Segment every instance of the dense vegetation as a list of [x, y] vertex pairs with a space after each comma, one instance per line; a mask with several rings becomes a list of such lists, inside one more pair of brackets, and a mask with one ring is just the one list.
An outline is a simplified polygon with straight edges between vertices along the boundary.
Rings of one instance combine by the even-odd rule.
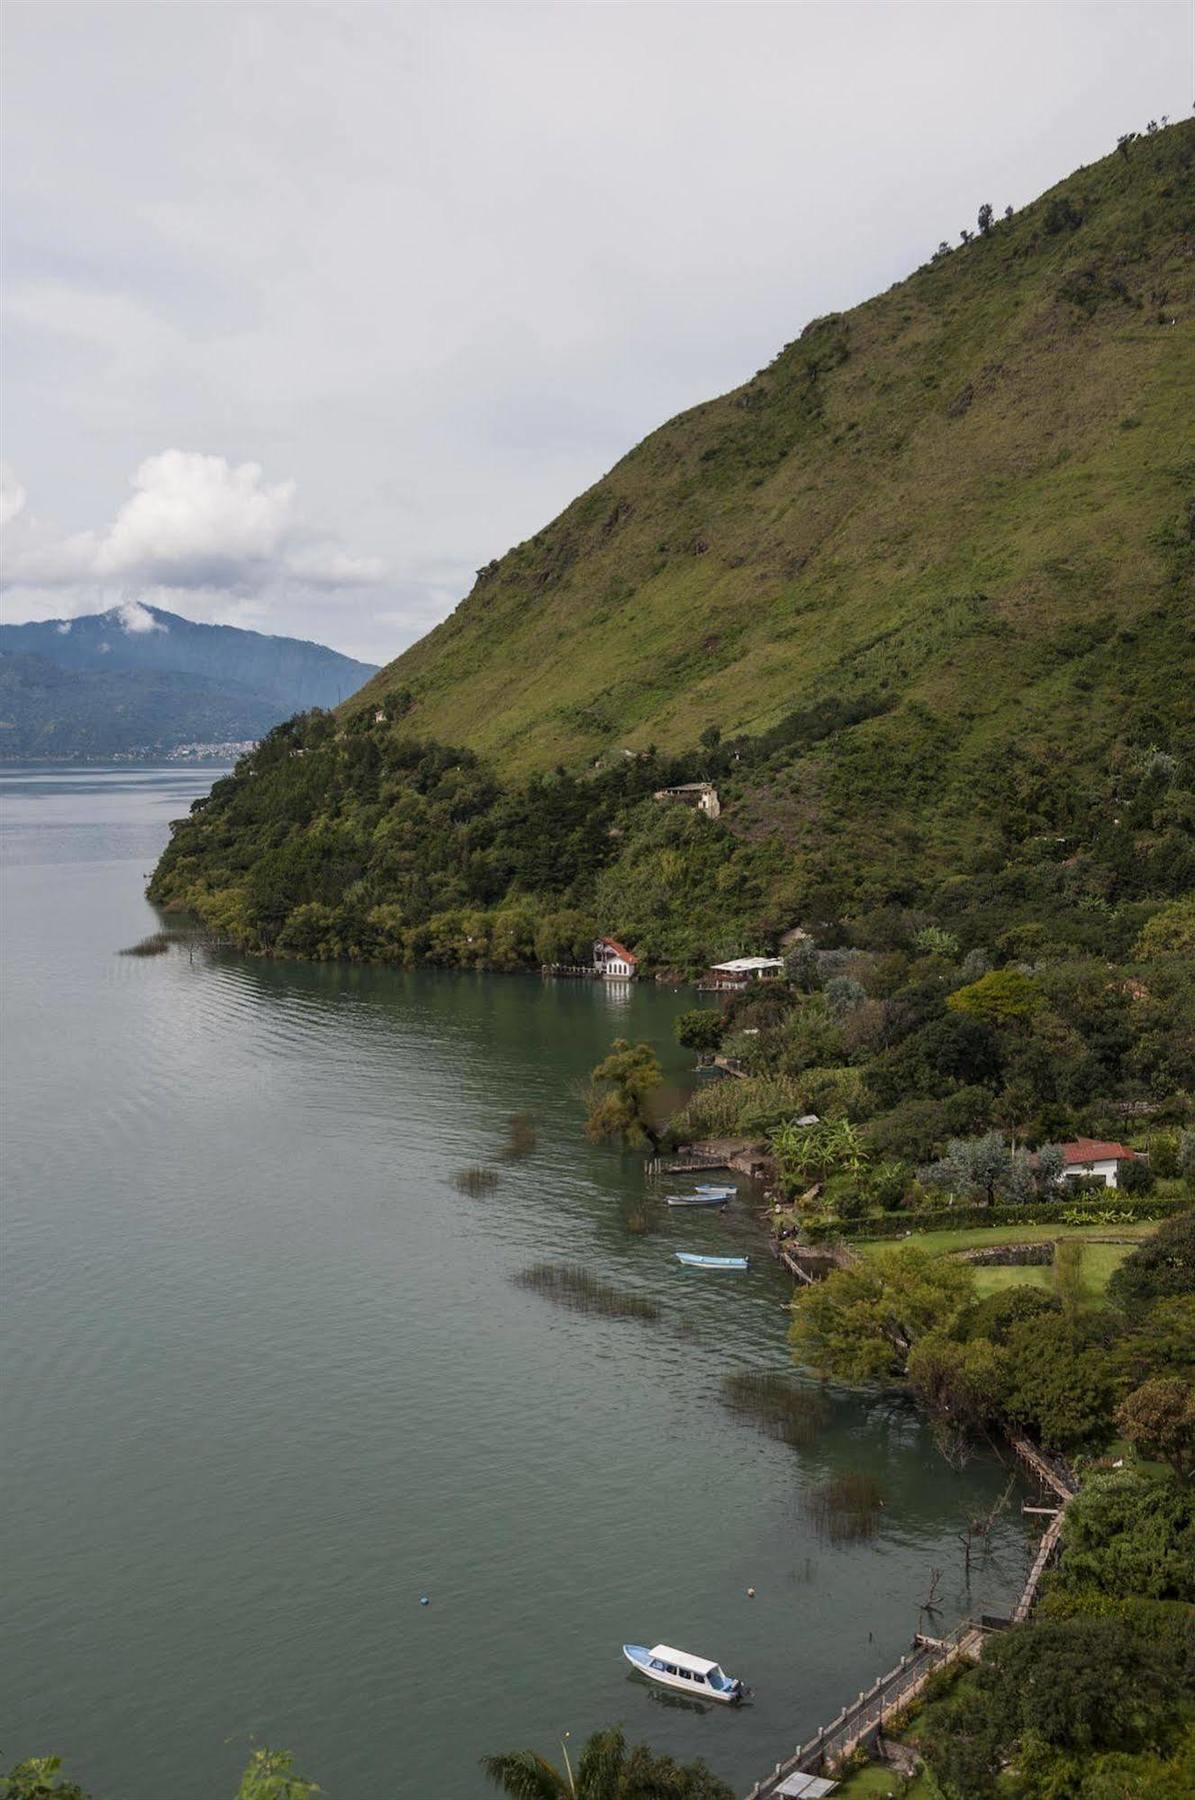
[[[420, 960], [502, 968], [571, 960], [596, 928], [619, 935], [653, 965], [696, 966], [714, 956], [767, 948], [795, 922], [869, 941], [890, 909], [917, 910], [961, 942], [1017, 959], [1043, 948], [1125, 958], [1154, 914], [1195, 886], [1195, 712], [1193, 658], [1192, 263], [1182, 249], [1195, 221], [1195, 126], [1142, 139], [843, 319], [820, 322], [749, 386], [662, 428], [551, 528], [486, 572], [458, 613], [331, 718], [316, 714], [280, 729], [177, 835], [154, 882], [155, 898], [198, 908], [247, 948], [296, 955]], [[719, 783], [720, 821], [650, 802], [655, 787], [699, 776]]]
[[[517, 1800], [662, 1800], [734, 1800], [733, 1790], [714, 1776], [701, 1760], [681, 1766], [670, 1755], [653, 1753], [646, 1745], [629, 1746], [619, 1728], [599, 1731], [570, 1755], [563, 1744], [564, 1772], [534, 1751], [523, 1749], [484, 1757], [483, 1771], [495, 1788]], [[253, 1752], [237, 1792], [236, 1800], [309, 1800], [322, 1791], [317, 1784], [296, 1774], [291, 1753], [262, 1747]], [[25, 1760], [0, 1777], [0, 1800], [90, 1800], [82, 1788], [61, 1773], [60, 1758], [42, 1757]]]
[[964, 1457], [968, 1439], [998, 1426], [1024, 1431], [1075, 1460], [1082, 1484], [1065, 1512], [1060, 1560], [1033, 1621], [989, 1639], [976, 1670], [950, 1675], [909, 1729], [944, 1800], [1114, 1800], [1136, 1794], [1165, 1800], [1190, 1792], [1195, 1754], [1195, 1210], [1169, 1221], [1129, 1256], [1110, 1284], [1109, 1303], [1092, 1304], [1061, 1282], [1056, 1293], [1016, 1285], [978, 1299], [970, 1267], [910, 1245], [839, 1270], [796, 1297], [792, 1338], [797, 1359], [821, 1373], [853, 1381], [904, 1382], [935, 1419], [946, 1455]]
[[[260, 1747], [253, 1751], [237, 1791], [236, 1800], [310, 1800], [320, 1792], [317, 1784], [297, 1774], [291, 1753]], [[54, 1756], [27, 1758], [0, 1777], [0, 1800], [90, 1800], [83, 1788], [61, 1773], [61, 1760]]]

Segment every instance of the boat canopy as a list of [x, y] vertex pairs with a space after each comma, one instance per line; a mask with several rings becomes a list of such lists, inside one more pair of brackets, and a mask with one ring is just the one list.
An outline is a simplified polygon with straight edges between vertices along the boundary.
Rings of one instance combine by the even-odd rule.
[[665, 1645], [658, 1645], [650, 1651], [650, 1656], [654, 1659], [705, 1677], [716, 1671], [720, 1673], [719, 1667], [716, 1663], [690, 1655]]

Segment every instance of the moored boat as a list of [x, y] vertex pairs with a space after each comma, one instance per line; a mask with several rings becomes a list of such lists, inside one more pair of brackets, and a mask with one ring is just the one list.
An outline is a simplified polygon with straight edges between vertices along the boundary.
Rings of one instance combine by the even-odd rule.
[[745, 1256], [715, 1256], [684, 1252], [675, 1252], [677, 1260], [687, 1266], [712, 1269], [746, 1270], [749, 1266], [749, 1259]]
[[731, 1194], [721, 1189], [707, 1192], [699, 1191], [693, 1194], [666, 1196], [666, 1203], [669, 1207], [686, 1208], [720, 1208], [726, 1205]]
[[642, 1645], [623, 1644], [623, 1655], [633, 1667], [654, 1682], [697, 1698], [705, 1698], [726, 1704], [737, 1703], [744, 1695], [741, 1681], [726, 1675], [717, 1663], [682, 1652], [666, 1645], [658, 1645], [650, 1649]]
[[737, 1190], [733, 1185], [721, 1184], [698, 1184], [695, 1188], [695, 1192], [700, 1195], [717, 1195], [728, 1199], [735, 1197]]

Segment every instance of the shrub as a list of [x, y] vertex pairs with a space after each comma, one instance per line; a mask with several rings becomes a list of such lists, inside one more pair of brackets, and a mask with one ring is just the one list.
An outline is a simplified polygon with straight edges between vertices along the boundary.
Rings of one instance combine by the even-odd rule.
[[1117, 1185], [1119, 1192], [1127, 1194], [1150, 1194], [1156, 1186], [1155, 1175], [1149, 1163], [1143, 1160], [1132, 1159], [1117, 1162]]
[[[946, 1205], [936, 1210], [919, 1209], [842, 1223], [841, 1227], [810, 1225], [808, 1235], [874, 1238], [898, 1238], [912, 1233], [985, 1227], [996, 1229], [1018, 1224], [1063, 1223], [1124, 1223], [1166, 1219], [1189, 1212], [1189, 1202], [1154, 1195], [1135, 1200], [1125, 1196], [1119, 1204], [1100, 1210], [1074, 1208], [1066, 1201], [994, 1206]], [[1114, 1286], [1118, 1277], [1139, 1252], [1134, 1252], [1113, 1278]]]

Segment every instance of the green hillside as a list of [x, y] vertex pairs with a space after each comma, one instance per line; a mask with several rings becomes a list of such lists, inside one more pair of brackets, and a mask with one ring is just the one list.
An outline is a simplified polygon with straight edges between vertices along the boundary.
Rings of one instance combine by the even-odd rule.
[[[950, 721], [954, 753], [981, 750], [1004, 732], [1108, 731], [1127, 656], [1137, 674], [1190, 648], [1178, 610], [1195, 480], [1194, 126], [1186, 123], [1144, 138], [1075, 175], [969, 244], [937, 256], [900, 285], [850, 312], [815, 321], [744, 385], [663, 425], [544, 530], [489, 566], [451, 617], [374, 679], [361, 700], [399, 696], [419, 733], [481, 750], [509, 772], [584, 762], [619, 747], [691, 746], [705, 725], [754, 734], [810, 700], [878, 690]], [[905, 735], [890, 721], [870, 735]]]
[[[548, 529], [487, 569], [454, 615], [334, 714], [316, 712], [279, 730], [178, 829], [150, 888], [153, 899], [197, 911], [249, 948], [273, 952], [510, 967], [572, 960], [595, 928], [617, 934], [651, 964], [692, 968], [715, 956], [771, 948], [790, 925], [813, 926], [821, 941], [884, 945], [893, 908], [948, 928], [961, 945], [1006, 959], [1041, 949], [1125, 956], [1151, 915], [1195, 886], [1195, 125], [1143, 137], [854, 312], [815, 324], [747, 386], [659, 430]], [[697, 777], [716, 781], [723, 807], [717, 823], [652, 801], [653, 789]]]

